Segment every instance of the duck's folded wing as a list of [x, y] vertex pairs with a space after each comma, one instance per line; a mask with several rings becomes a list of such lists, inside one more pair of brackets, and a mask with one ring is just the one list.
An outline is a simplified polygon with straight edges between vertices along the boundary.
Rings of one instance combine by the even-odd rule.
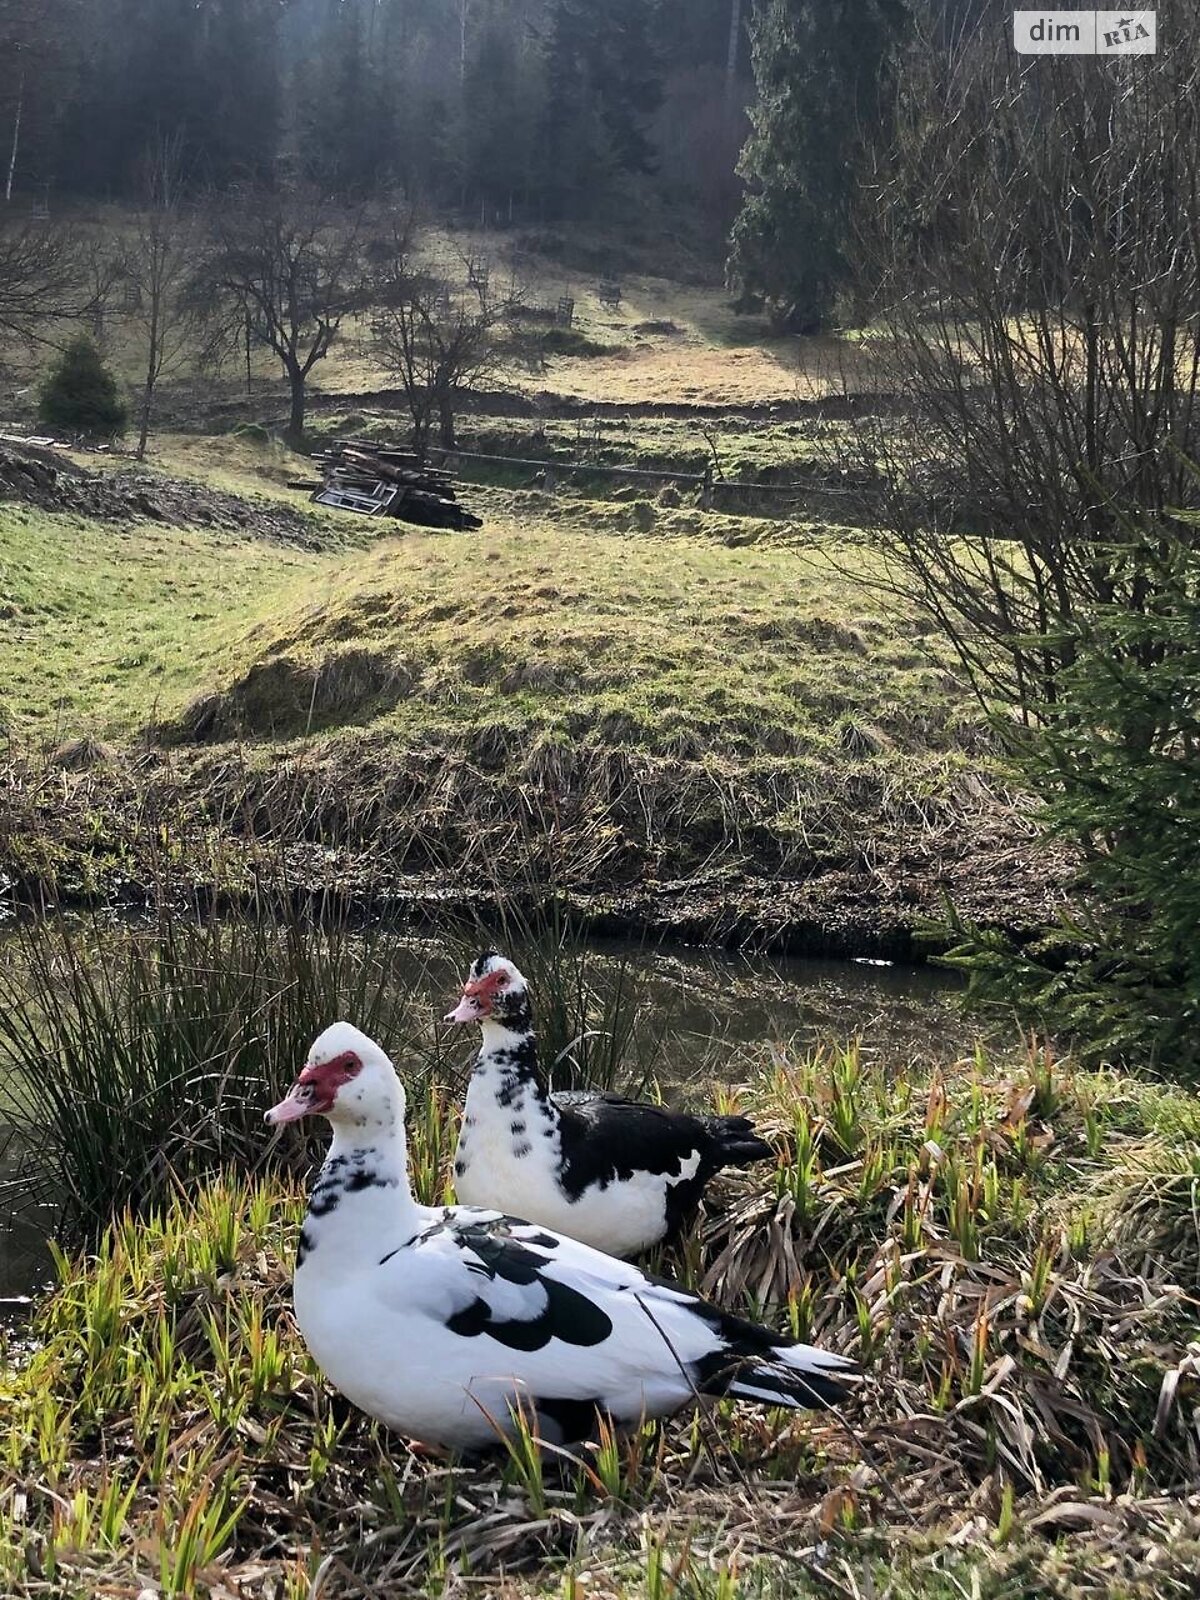
[[[547, 1271], [549, 1262], [581, 1251], [605, 1264], [609, 1259], [528, 1224], [482, 1212], [475, 1217], [459, 1215], [433, 1225], [408, 1245], [384, 1257], [371, 1285], [374, 1297], [388, 1310], [429, 1318], [452, 1333], [468, 1336], [484, 1335], [513, 1350], [542, 1349], [553, 1341], [579, 1347], [595, 1347], [611, 1336], [612, 1322], [597, 1301], [608, 1288], [602, 1276]], [[611, 1262], [616, 1277], [625, 1278], [624, 1263]]]
[[535, 1401], [580, 1399], [628, 1419], [672, 1411], [697, 1391], [738, 1394], [779, 1404], [829, 1404], [840, 1396], [840, 1374], [850, 1365], [839, 1357], [777, 1339], [770, 1332], [719, 1310], [679, 1287], [651, 1279], [636, 1268], [557, 1234], [491, 1214], [451, 1212], [409, 1245], [384, 1260], [373, 1288], [378, 1300], [396, 1315], [425, 1324], [416, 1337], [449, 1341], [448, 1350], [476, 1340], [470, 1370], [501, 1384], [511, 1382]]
[[[679, 1366], [710, 1352], [718, 1341], [698, 1318], [680, 1318], [690, 1299], [684, 1292], [658, 1288], [635, 1267], [531, 1225], [482, 1215], [482, 1220], [456, 1220], [431, 1227], [413, 1243], [382, 1262], [372, 1289], [386, 1310], [429, 1320], [432, 1339], [445, 1332], [481, 1341], [482, 1369], [495, 1373], [502, 1353], [514, 1372], [528, 1373], [530, 1360], [555, 1374], [558, 1393], [611, 1399], [636, 1384], [665, 1382], [685, 1399], [690, 1383]], [[658, 1308], [649, 1314], [639, 1302], [644, 1295]]]
[[680, 1285], [650, 1277], [626, 1263], [617, 1263], [585, 1246], [564, 1240], [562, 1257], [546, 1261], [544, 1276], [567, 1275], [574, 1289], [594, 1300], [612, 1322], [614, 1359], [630, 1385], [643, 1377], [646, 1395], [675, 1393], [678, 1404], [680, 1385], [689, 1393], [731, 1394], [794, 1407], [831, 1405], [843, 1398], [857, 1368], [841, 1355], [797, 1342], [711, 1304]]

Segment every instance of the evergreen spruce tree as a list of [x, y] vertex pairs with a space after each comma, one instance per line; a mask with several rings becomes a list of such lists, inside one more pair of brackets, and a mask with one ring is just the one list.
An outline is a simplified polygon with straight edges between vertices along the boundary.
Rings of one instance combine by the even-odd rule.
[[537, 140], [537, 123], [542, 111], [541, 59], [524, 36], [514, 6], [496, 1], [482, 14], [469, 44], [462, 90], [461, 156], [463, 185], [474, 203], [476, 196], [487, 204], [489, 212], [504, 215], [506, 207], [528, 193]]
[[906, 0], [760, 0], [752, 16], [752, 55], [757, 94], [751, 113], [752, 129], [738, 166], [749, 187], [732, 235], [729, 276], [746, 297], [762, 298], [777, 329], [815, 333], [828, 317], [837, 290], [846, 275], [846, 239], [857, 152], [864, 130], [877, 122], [891, 53], [901, 36], [907, 16]]
[[128, 408], [119, 395], [116, 381], [104, 364], [94, 344], [85, 336], [79, 336], [69, 344], [43, 384], [39, 401], [39, 418], [48, 426], [71, 434], [100, 438], [124, 433], [128, 418]]
[[58, 187], [107, 195], [138, 193], [144, 151], [163, 136], [178, 140], [186, 169], [198, 179], [221, 186], [268, 172], [276, 159], [281, 109], [280, 23], [286, 12], [275, 0], [108, 0], [104, 6], [82, 5], [73, 38], [75, 88], [63, 110], [59, 142]]
[[646, 172], [652, 166], [652, 149], [646, 126], [662, 99], [662, 63], [655, 44], [655, 6], [644, 0], [607, 0], [603, 7], [590, 0], [554, 0], [547, 54], [547, 102], [543, 144], [544, 166], [543, 185], [553, 210], [561, 215], [587, 214], [612, 177], [619, 172]]
[[343, 192], [360, 190], [370, 185], [382, 172], [388, 156], [387, 118], [379, 102], [378, 77], [368, 53], [367, 25], [374, 13], [358, 0], [333, 7], [323, 19], [314, 46], [298, 73], [296, 102], [300, 121], [298, 140], [305, 176]]
[[1031, 943], [1015, 942], [999, 932], [956, 922], [957, 942], [947, 959], [969, 973], [971, 999], [993, 1002], [1068, 1041], [1083, 1059], [1150, 1067], [1176, 1077], [1200, 1080], [1200, 710], [1196, 692], [1200, 666], [1200, 518], [1180, 514], [1173, 524], [1149, 529], [1114, 560], [1145, 587], [1145, 609], [1103, 604], [1078, 618], [1070, 633], [1074, 661], [1059, 677], [1056, 699], [1039, 724], [1020, 732], [1006, 719], [998, 724], [1029, 791], [1043, 797], [1042, 838], [1069, 843], [1078, 859], [1073, 916]]
[[276, 0], [222, 0], [218, 6], [210, 4], [203, 19], [196, 74], [204, 99], [204, 117], [198, 129], [202, 169], [219, 185], [269, 178], [276, 162], [281, 108], [278, 32], [283, 9]]

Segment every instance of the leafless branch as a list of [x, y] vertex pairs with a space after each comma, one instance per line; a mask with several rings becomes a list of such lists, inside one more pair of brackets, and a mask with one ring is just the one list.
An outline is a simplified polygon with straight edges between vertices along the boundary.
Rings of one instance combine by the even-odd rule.
[[901, 398], [901, 416], [865, 418], [854, 430], [853, 465], [872, 482], [870, 505], [890, 585], [923, 604], [949, 636], [982, 695], [1007, 699], [1027, 715], [1054, 696], [1057, 671], [1071, 655], [1065, 629], [1079, 608], [1095, 602], [1149, 603], [1112, 550], [1134, 528], [1148, 536], [1169, 510], [1197, 504], [1197, 486], [1185, 463], [1200, 454], [1200, 15], [1180, 5], [1164, 22], [1156, 60], [1015, 57], [999, 28], [982, 27], [939, 49], [930, 33], [918, 37], [904, 69], [894, 141], [879, 157], [863, 200], [857, 253], [876, 309], [879, 385]]

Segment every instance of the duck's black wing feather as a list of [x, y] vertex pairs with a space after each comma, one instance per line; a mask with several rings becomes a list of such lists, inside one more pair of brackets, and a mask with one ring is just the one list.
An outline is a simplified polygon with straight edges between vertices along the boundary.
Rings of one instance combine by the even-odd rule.
[[614, 1182], [628, 1182], [645, 1173], [676, 1180], [669, 1190], [667, 1218], [668, 1235], [673, 1234], [698, 1202], [706, 1184], [724, 1165], [742, 1165], [772, 1156], [772, 1148], [757, 1136], [747, 1118], [698, 1116], [611, 1093], [569, 1092], [552, 1096], [559, 1109], [562, 1169], [559, 1182], [572, 1199], [594, 1185], [603, 1188]]

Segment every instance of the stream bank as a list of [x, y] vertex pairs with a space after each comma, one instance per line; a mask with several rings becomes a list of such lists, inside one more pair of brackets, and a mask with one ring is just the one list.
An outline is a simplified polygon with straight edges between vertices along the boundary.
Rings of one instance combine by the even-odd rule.
[[863, 812], [861, 837], [852, 845], [853, 814], [803, 848], [759, 828], [736, 840], [652, 815], [654, 790], [599, 809], [574, 796], [571, 805], [478, 776], [472, 793], [459, 784], [457, 808], [447, 809], [428, 761], [388, 771], [356, 817], [355, 773], [325, 762], [270, 763], [270, 752], [222, 748], [203, 755], [148, 749], [123, 756], [96, 742], [73, 741], [41, 765], [9, 761], [0, 777], [0, 908], [140, 908], [169, 899], [211, 911], [331, 908], [353, 917], [435, 924], [439, 919], [511, 911], [533, 920], [554, 905], [586, 936], [683, 943], [800, 957], [921, 962], [946, 947], [936, 928], [952, 905], [960, 918], [1024, 939], [1057, 922], [1069, 903], [1070, 860], [1037, 840], [1026, 815], [1015, 806], [990, 804], [932, 812], [927, 827]]

